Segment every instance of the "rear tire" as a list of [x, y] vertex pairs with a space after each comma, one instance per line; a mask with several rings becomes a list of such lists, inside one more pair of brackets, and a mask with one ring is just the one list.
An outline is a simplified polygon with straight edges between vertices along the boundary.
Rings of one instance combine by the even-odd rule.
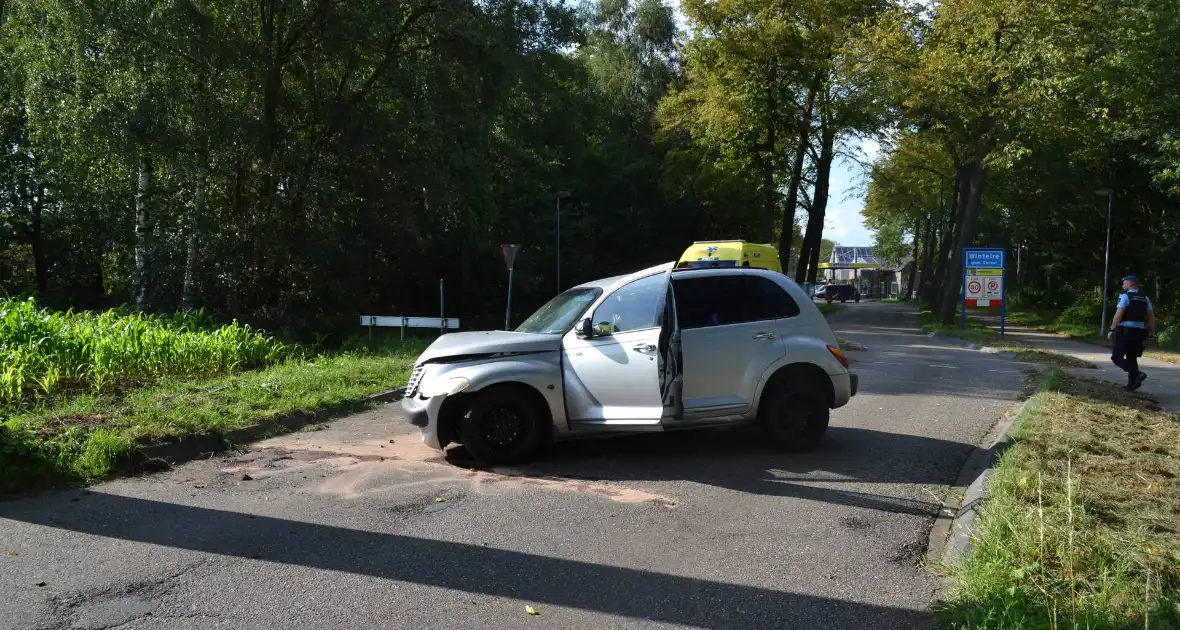
[[787, 376], [769, 384], [760, 407], [758, 420], [763, 431], [777, 447], [790, 451], [803, 451], [817, 448], [826, 432], [829, 424], [830, 410], [823, 394], [824, 389], [821, 385], [801, 376]]
[[511, 387], [497, 387], [481, 393], [474, 399], [460, 423], [459, 430], [460, 441], [472, 457], [478, 462], [491, 465], [505, 465], [525, 463], [535, 456], [542, 444], [540, 426], [542, 418], [535, 405], [525, 394]]

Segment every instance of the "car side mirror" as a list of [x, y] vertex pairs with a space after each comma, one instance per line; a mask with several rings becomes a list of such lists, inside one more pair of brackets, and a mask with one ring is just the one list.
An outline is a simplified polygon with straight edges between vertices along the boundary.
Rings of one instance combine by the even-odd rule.
[[594, 335], [594, 328], [589, 317], [578, 322], [575, 328], [576, 335], [581, 338], [592, 338]]

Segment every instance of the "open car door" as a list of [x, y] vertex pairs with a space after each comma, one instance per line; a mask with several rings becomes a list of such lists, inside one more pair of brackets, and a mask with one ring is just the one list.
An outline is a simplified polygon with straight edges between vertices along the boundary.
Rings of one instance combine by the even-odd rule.
[[659, 385], [663, 404], [661, 424], [675, 423], [684, 419], [683, 391], [683, 363], [681, 345], [681, 331], [679, 326], [672, 280], [672, 269], [665, 273], [665, 292], [657, 350], [658, 358]]

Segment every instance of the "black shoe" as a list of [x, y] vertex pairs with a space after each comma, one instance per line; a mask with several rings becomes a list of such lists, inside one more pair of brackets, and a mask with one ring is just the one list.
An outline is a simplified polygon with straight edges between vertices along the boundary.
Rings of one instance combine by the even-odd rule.
[[1147, 379], [1147, 375], [1143, 372], [1139, 371], [1129, 384], [1127, 388], [1131, 391], [1136, 391], [1143, 383]]

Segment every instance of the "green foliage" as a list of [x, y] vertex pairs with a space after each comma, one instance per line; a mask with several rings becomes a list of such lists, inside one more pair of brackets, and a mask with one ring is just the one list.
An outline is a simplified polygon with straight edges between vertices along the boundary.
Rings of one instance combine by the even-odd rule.
[[[1058, 323], [1073, 326], [1096, 326], [1101, 317], [1103, 305], [1103, 297], [1099, 291], [1087, 291], [1079, 294], [1076, 300], [1059, 315]], [[1108, 321], [1113, 314], [1108, 312]]]
[[680, 132], [656, 132], [655, 106], [679, 76], [671, 6], [657, 0], [605, 1], [579, 8], [547, 0], [509, 1], [305, 2], [299, 0], [76, 3], [53, 0], [10, 0], [0, 26], [0, 289], [19, 296], [34, 291], [43, 306], [97, 310], [135, 301], [143, 288], [148, 312], [200, 307], [259, 327], [309, 340], [322, 333], [339, 339], [356, 331], [356, 313], [423, 315], [438, 313], [438, 278], [445, 278], [447, 314], [475, 327], [496, 324], [507, 281], [496, 251], [501, 242], [522, 243], [513, 296], [525, 311], [546, 301], [556, 289], [556, 192], [569, 191], [561, 210], [563, 286], [674, 259], [693, 239], [752, 237], [748, 210], [758, 202], [745, 174], [723, 164], [714, 148], [698, 146]]
[[45, 444], [38, 441], [34, 433], [23, 425], [6, 421], [0, 421], [0, 477], [0, 495], [30, 487], [45, 479], [51, 478], [56, 474], [55, 457], [51, 456], [52, 449]]
[[147, 384], [164, 377], [210, 376], [269, 365], [282, 360], [291, 353], [287, 346], [237, 323], [214, 327], [205, 312], [186, 313], [168, 317], [116, 311], [97, 313], [53, 312], [39, 308], [32, 299], [21, 301], [0, 299], [0, 389], [0, 405], [11, 405], [34, 396], [51, 396], [77, 389], [108, 391]]
[[[942, 245], [947, 237], [955, 238], [963, 208], [954, 204], [973, 189], [961, 181], [975, 157], [984, 156], [979, 215], [967, 228], [967, 245], [1008, 248], [1008, 284], [1014, 306], [1058, 313], [1082, 299], [1069, 320], [1096, 326], [1099, 318], [1092, 299], [1079, 297], [1104, 283], [1108, 198], [1100, 189], [1113, 189], [1110, 241], [1111, 287], [1127, 272], [1138, 272], [1152, 298], [1161, 304], [1171, 304], [1180, 289], [1180, 207], [1177, 200], [1175, 136], [1180, 123], [1174, 111], [1175, 95], [1164, 86], [1180, 74], [1180, 62], [1172, 53], [1180, 39], [1174, 3], [1152, 1], [1135, 4], [1054, 1], [1034, 3], [957, 0], [892, 13], [861, 46], [887, 62], [865, 65], [866, 72], [882, 73], [892, 88], [892, 103], [901, 124], [874, 169], [864, 216], [886, 246], [896, 243], [899, 225], [913, 228], [915, 217], [931, 222], [920, 238], [922, 247]], [[954, 255], [945, 260], [935, 255], [923, 272], [923, 289], [940, 280], [959, 284]]]

